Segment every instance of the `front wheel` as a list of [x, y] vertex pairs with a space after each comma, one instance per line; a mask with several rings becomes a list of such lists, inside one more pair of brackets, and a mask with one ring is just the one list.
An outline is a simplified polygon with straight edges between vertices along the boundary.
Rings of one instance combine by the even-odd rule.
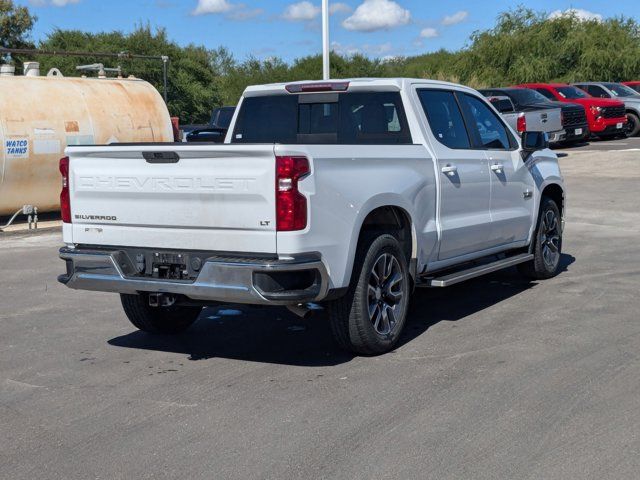
[[626, 132], [627, 136], [632, 137], [637, 136], [640, 132], [640, 118], [637, 114], [633, 113], [628, 113], [627, 116]]
[[202, 310], [202, 307], [180, 306], [163, 306], [153, 307], [149, 305], [149, 301], [148, 294], [143, 293], [138, 295], [125, 294], [121, 294], [121, 302], [125, 313], [132, 324], [140, 330], [151, 333], [162, 334], [177, 334], [182, 332], [189, 328], [198, 318]]
[[537, 227], [533, 241], [534, 241], [533, 250], [534, 258], [532, 261], [519, 265], [519, 270], [524, 276], [534, 279], [548, 279], [558, 274], [562, 247], [562, 228], [560, 211], [556, 203], [551, 198], [543, 197], [540, 208]]
[[331, 328], [334, 336], [341, 348], [355, 353], [369, 355], [385, 353], [394, 348], [398, 341], [406, 321], [411, 286], [406, 257], [397, 239], [390, 234], [383, 234], [371, 239], [361, 241], [356, 254], [351, 285], [345, 296], [330, 303], [328, 308]]

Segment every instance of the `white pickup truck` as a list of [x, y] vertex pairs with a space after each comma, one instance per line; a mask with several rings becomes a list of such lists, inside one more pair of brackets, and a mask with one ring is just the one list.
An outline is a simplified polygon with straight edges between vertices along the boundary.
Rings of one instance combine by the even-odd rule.
[[406, 321], [410, 295], [416, 287], [444, 287], [516, 264], [529, 277], [540, 279], [554, 276], [560, 267], [564, 211], [564, 186], [556, 155], [548, 149], [546, 133], [526, 131], [520, 139], [480, 93], [460, 85], [417, 79], [356, 79], [352, 80], [265, 85], [247, 88], [237, 109], [224, 144], [148, 144], [69, 147], [60, 165], [63, 178], [61, 198], [64, 246], [59, 252], [67, 270], [58, 280], [71, 288], [120, 293], [126, 316], [141, 330], [165, 334], [183, 332], [197, 319], [203, 307], [223, 303], [283, 305], [302, 316], [318, 305], [326, 307], [333, 334], [341, 347], [362, 354], [379, 354], [396, 346]]

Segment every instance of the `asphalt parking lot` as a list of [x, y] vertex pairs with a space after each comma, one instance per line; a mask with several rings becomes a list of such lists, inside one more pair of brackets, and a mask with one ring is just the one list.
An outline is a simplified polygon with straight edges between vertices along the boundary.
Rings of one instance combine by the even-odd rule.
[[148, 478], [267, 479], [638, 479], [640, 455], [640, 139], [626, 139], [560, 150], [569, 193], [562, 273], [553, 280], [531, 284], [509, 270], [443, 290], [421, 290], [415, 295], [408, 328], [398, 350], [376, 358], [351, 357], [335, 349], [322, 314], [303, 322], [285, 311], [231, 306], [206, 310], [190, 332], [169, 340], [137, 332], [124, 317], [116, 295], [71, 291], [55, 282], [63, 267], [56, 254], [61, 239], [57, 232], [0, 235], [0, 477], [10, 479], [135, 479]]

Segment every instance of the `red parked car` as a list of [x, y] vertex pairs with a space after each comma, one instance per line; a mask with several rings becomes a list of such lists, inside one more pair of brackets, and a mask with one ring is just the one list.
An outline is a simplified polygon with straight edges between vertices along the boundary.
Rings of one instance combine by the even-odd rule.
[[585, 109], [590, 130], [592, 134], [602, 138], [612, 137], [625, 135], [625, 125], [627, 121], [625, 107], [624, 103], [616, 100], [596, 98], [590, 95], [584, 91], [572, 85], [557, 83], [553, 84], [535, 83], [518, 85], [521, 87], [529, 88], [537, 91], [549, 99], [563, 102], [576, 103], [583, 105]]
[[620, 82], [623, 84], [631, 88], [640, 93], [640, 81], [630, 81], [626, 82]]

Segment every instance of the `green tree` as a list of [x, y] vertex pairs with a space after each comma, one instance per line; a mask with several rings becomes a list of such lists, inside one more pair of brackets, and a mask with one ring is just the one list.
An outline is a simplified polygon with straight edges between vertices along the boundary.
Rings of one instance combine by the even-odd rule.
[[30, 34], [37, 17], [31, 15], [27, 7], [15, 6], [12, 0], [0, 0], [0, 46], [7, 48], [30, 48], [34, 46], [29, 39]]
[[494, 28], [472, 34], [470, 47], [458, 53], [458, 60], [452, 63], [452, 68], [462, 81], [496, 85], [538, 81], [612, 80], [619, 81], [634, 78], [640, 74], [640, 39], [638, 23], [633, 19], [611, 18], [603, 20], [584, 20], [574, 14], [551, 18], [545, 13], [523, 8], [501, 13]]
[[[0, 46], [6, 48], [32, 48], [33, 46], [30, 40], [30, 34], [36, 20], [35, 16], [31, 15], [27, 7], [15, 6], [12, 0], [0, 0]], [[19, 55], [14, 55], [12, 58], [17, 65], [21, 65], [23, 58]]]

